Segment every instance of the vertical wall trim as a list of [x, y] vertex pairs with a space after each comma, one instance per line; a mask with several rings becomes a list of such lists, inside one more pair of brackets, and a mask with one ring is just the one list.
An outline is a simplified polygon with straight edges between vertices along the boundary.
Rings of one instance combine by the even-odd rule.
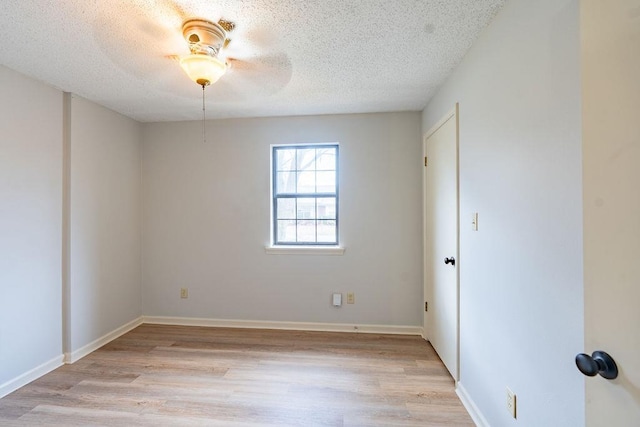
[[63, 175], [62, 206], [62, 263], [61, 267], [62, 283], [62, 346], [63, 354], [68, 355], [71, 351], [71, 330], [70, 271], [70, 192], [71, 158], [71, 112], [72, 94], [68, 92], [63, 92], [63, 158], [62, 171]]
[[139, 228], [140, 248], [140, 252], [139, 256], [140, 264], [139, 288], [140, 296], [140, 309], [139, 314], [144, 315], [144, 239], [144, 220], [143, 183], [144, 185], [143, 176], [143, 134], [144, 130], [142, 124], [138, 123], [138, 142], [139, 164], [139, 193], [138, 197], [139, 205]]

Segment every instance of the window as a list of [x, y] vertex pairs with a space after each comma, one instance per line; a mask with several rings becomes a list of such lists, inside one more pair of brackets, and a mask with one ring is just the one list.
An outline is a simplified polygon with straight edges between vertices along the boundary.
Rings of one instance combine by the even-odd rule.
[[274, 245], [298, 245], [313, 246], [338, 244], [338, 144], [318, 144], [316, 145], [289, 145], [272, 147], [272, 195], [273, 241]]

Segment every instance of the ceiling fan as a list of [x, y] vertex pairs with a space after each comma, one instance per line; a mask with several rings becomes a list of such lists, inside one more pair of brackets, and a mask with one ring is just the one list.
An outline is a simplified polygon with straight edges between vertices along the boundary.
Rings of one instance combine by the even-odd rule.
[[226, 72], [228, 65], [224, 58], [219, 57], [221, 50], [229, 44], [228, 33], [235, 29], [235, 23], [221, 19], [217, 22], [197, 18], [189, 19], [183, 23], [183, 35], [189, 46], [190, 54], [179, 57], [180, 64], [187, 75], [196, 83], [202, 86], [203, 90], [207, 86], [216, 82]]
[[202, 87], [202, 130], [203, 142], [206, 142], [205, 88], [223, 76], [227, 69], [227, 64], [225, 60], [219, 57], [222, 48], [227, 46], [230, 41], [226, 34], [235, 28], [235, 23], [221, 19], [217, 23], [203, 19], [196, 18], [187, 20], [183, 24], [183, 35], [189, 46], [190, 54], [183, 56], [179, 58], [180, 64], [189, 78]]
[[[183, 98], [192, 98], [194, 93], [186, 90], [181, 68], [196, 82], [200, 77], [193, 79], [192, 75], [200, 74], [203, 63], [210, 70], [218, 70], [207, 78], [209, 86], [215, 84], [214, 91], [218, 105], [240, 102], [245, 99], [267, 98], [284, 89], [290, 82], [292, 75], [292, 65], [280, 38], [281, 31], [260, 19], [251, 8], [234, 3], [228, 4], [201, 0], [189, 2], [174, 0], [128, 0], [119, 4], [116, 17], [108, 6], [101, 9], [95, 23], [94, 39], [103, 52], [123, 70], [139, 78], [140, 82], [152, 90], [166, 93]], [[225, 11], [235, 19], [229, 19], [220, 13]], [[234, 41], [229, 43], [232, 32]]]
[[234, 33], [234, 41], [231, 42], [230, 34], [236, 29], [236, 22], [222, 18], [216, 21], [199, 17], [191, 18], [183, 11], [182, 35], [189, 49], [189, 55], [169, 55], [169, 57], [177, 60], [189, 78], [204, 88], [215, 83], [222, 78], [216, 86], [216, 96], [224, 102], [233, 102], [243, 98], [269, 96], [283, 89], [291, 79], [291, 63], [287, 55], [281, 51], [274, 51], [273, 44], [279, 33], [275, 28], [254, 28], [250, 31], [243, 27], [239, 35]]

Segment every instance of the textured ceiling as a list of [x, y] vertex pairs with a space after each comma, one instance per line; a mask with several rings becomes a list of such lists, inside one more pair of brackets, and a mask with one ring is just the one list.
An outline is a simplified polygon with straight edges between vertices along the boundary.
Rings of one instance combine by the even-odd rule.
[[506, 0], [119, 0], [2, 0], [0, 11], [0, 64], [50, 84], [62, 90], [75, 93], [140, 121], [164, 121], [197, 119], [201, 117], [201, 88], [187, 78], [172, 55], [185, 55], [189, 51], [181, 35], [182, 22], [188, 18], [198, 17], [216, 21], [221, 18], [235, 22], [237, 27], [230, 35], [232, 41], [224, 54], [231, 59], [232, 69], [214, 85], [207, 88], [207, 118], [216, 118], [421, 110], [437, 88], [457, 64], [482, 30]]

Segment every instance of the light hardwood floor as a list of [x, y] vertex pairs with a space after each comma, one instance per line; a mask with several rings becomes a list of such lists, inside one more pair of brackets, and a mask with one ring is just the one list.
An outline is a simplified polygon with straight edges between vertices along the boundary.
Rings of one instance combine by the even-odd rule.
[[126, 426], [434, 426], [470, 426], [474, 425], [455, 393], [453, 381], [430, 345], [418, 337], [408, 336], [142, 325], [73, 364], [63, 366], [0, 400], [0, 425], [33, 426], [121, 425]]

